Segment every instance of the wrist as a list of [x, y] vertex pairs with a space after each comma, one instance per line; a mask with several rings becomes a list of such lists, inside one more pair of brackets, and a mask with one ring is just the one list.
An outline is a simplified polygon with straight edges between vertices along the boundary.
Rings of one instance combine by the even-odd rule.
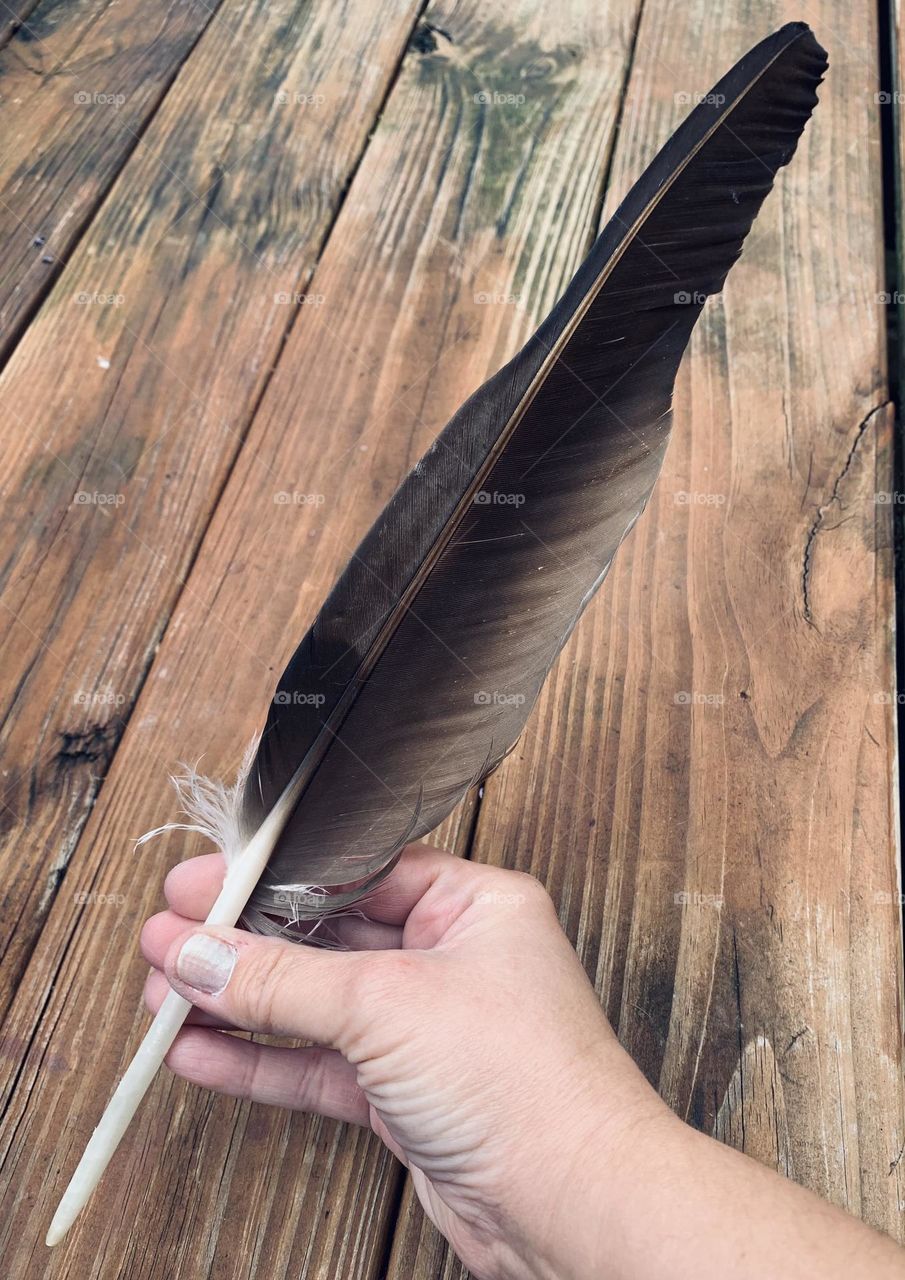
[[588, 1276], [605, 1276], [614, 1280], [631, 1277], [637, 1217], [660, 1170], [668, 1169], [672, 1154], [684, 1148], [690, 1131], [664, 1103], [620, 1047], [616, 1046], [621, 1061], [609, 1063], [597, 1072], [579, 1106], [576, 1097], [569, 1097], [567, 1111], [548, 1122], [549, 1152], [533, 1171], [534, 1195], [526, 1201], [532, 1207], [515, 1228], [512, 1247], [524, 1263], [524, 1270], [513, 1274], [528, 1280], [588, 1280]]

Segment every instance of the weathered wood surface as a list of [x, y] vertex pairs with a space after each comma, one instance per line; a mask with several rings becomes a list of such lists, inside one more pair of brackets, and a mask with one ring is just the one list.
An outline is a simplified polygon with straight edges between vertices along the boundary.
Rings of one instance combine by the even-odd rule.
[[[822, 2], [805, 14], [829, 52], [831, 71], [800, 151], [762, 212], [722, 300], [711, 303], [695, 336], [677, 391], [674, 436], [654, 499], [550, 679], [518, 752], [487, 783], [472, 856], [531, 871], [547, 882], [623, 1042], [678, 1113], [902, 1239], [903, 1234], [902, 949], [893, 787], [895, 762], [892, 635], [891, 408], [888, 404], [875, 27], [866, 9]], [[644, 7], [607, 203], [611, 207], [688, 107], [673, 95], [701, 92], [763, 31], [801, 14], [791, 3], [714, 23], [710, 4], [650, 0]], [[463, 1271], [416, 1212], [402, 1216], [389, 1276], [458, 1277]]]
[[[609, 710], [604, 729], [619, 729], [619, 751], [638, 766], [614, 773], [606, 874], [585, 914], [582, 944], [593, 955], [587, 920], [601, 920], [597, 981], [625, 1042], [674, 1106], [700, 1126], [712, 1129], [733, 1099], [727, 1095], [737, 1070], [753, 1097], [735, 1121], [739, 1145], [746, 1146], [745, 1115], [770, 1110], [778, 1153], [788, 1130], [788, 1167], [797, 1179], [900, 1238], [903, 1228], [902, 960], [895, 809], [895, 750], [891, 519], [891, 411], [887, 381], [875, 14], [825, 2], [806, 15], [830, 52], [831, 69], [803, 147], [751, 235], [746, 262], [696, 336], [677, 400], [679, 429], [654, 509], [634, 548], [644, 557], [644, 586], [625, 561], [594, 620], [605, 632], [619, 592], [631, 638], [621, 707]], [[626, 180], [634, 172], [663, 109], [663, 63], [691, 85], [704, 46], [723, 62], [750, 37], [739, 26], [711, 36], [702, 11], [664, 3], [646, 9], [628, 102]], [[775, 5], [776, 24], [799, 11]], [[768, 1149], [752, 1125], [752, 1152]], [[783, 1092], [771, 1088], [772, 1053]]]
[[4, 0], [4, 4], [0, 10], [0, 47], [2, 47], [12, 39], [39, 4], [41, 0]]
[[[417, 32], [307, 292], [314, 302], [300, 308], [110, 768], [6, 1023], [12, 1072], [29, 1049], [7, 1116], [4, 1174], [25, 1193], [0, 1242], [23, 1271], [46, 1263], [40, 1229], [145, 1019], [137, 1007], [144, 966], [134, 956], [138, 925], [157, 906], [163, 869], [187, 850], [179, 840], [133, 855], [131, 838], [173, 811], [165, 771], [178, 758], [200, 756], [215, 773], [231, 770], [262, 714], [276, 674], [343, 561], [403, 474], [465, 395], [528, 334], [532, 318], [512, 300], [529, 295], [534, 316], [550, 305], [593, 233], [627, 67], [635, 10], [633, 2], [602, 15], [564, 6], [561, 42], [551, 43], [537, 5], [514, 2], [491, 13], [476, 3], [434, 10]], [[333, 1124], [217, 1102], [162, 1077], [96, 1203], [50, 1266], [52, 1275], [158, 1275], [165, 1267], [193, 1275], [222, 1274], [241, 1250], [244, 1274], [381, 1275], [401, 1184], [401, 1171], [378, 1146]], [[464, 852], [472, 821], [468, 811], [448, 829], [447, 841]], [[525, 97], [512, 105], [482, 101], [488, 91]], [[107, 1024], [103, 1037], [84, 1032], [92, 1017]], [[194, 388], [204, 373], [186, 368], [183, 377]], [[293, 1172], [274, 1187], [273, 1165]], [[216, 1180], [198, 1176], [203, 1166], [219, 1171]]]
[[[897, 324], [897, 348], [894, 354], [898, 367], [892, 372], [900, 389], [905, 378], [905, 8], [902, 0], [890, 0], [887, 12], [889, 17], [887, 61], [889, 81], [880, 97], [880, 115], [886, 131], [888, 149], [886, 163], [892, 170], [889, 179], [893, 226], [888, 261], [894, 261], [895, 269], [886, 292]], [[896, 503], [894, 513], [903, 529], [902, 500]], [[905, 465], [899, 465], [896, 480], [901, 488]], [[902, 589], [901, 566], [898, 562], [897, 592]], [[903, 669], [900, 650], [899, 671]]]
[[[49, 1261], [42, 1240], [55, 1200], [144, 1024], [136, 931], [157, 903], [164, 869], [200, 846], [172, 838], [134, 854], [133, 837], [173, 813], [165, 774], [183, 757], [228, 774], [257, 724], [279, 668], [360, 534], [460, 399], [511, 352], [553, 300], [592, 237], [607, 176], [609, 208], [699, 93], [760, 35], [801, 11], [652, 1], [557, 5], [556, 22], [533, 0], [449, 3], [417, 7], [221, 5], [6, 368], [0, 395], [15, 428], [4, 437], [7, 641], [3, 652], [8, 841], [4, 864], [7, 999], [21, 977], [2, 1029], [1, 1250], [11, 1276], [457, 1277], [463, 1271], [420, 1212], [398, 1165], [369, 1137], [334, 1124], [213, 1098], [161, 1076], [91, 1209]], [[803, 146], [764, 212], [727, 292], [699, 329], [677, 393], [675, 437], [656, 497], [560, 662], [519, 750], [442, 831], [444, 845], [542, 876], [625, 1044], [681, 1114], [901, 1236], [901, 939], [891, 792], [893, 779], [890, 412], [886, 377], [874, 10], [816, 0], [807, 14], [833, 65]], [[117, 306], [70, 306], [78, 290], [122, 293]], [[123, 505], [72, 504], [75, 492], [124, 494]], [[273, 302], [279, 292], [304, 296], [297, 309]]]
[[4, 118], [0, 163], [0, 358], [4, 357], [67, 260], [71, 250], [126, 158], [143, 144], [142, 133], [217, 6], [194, 0], [183, 4], [168, 0], [82, 0], [74, 5], [63, 0], [44, 0], [34, 7], [20, 5], [16, 25], [0, 55], [0, 101]]
[[[412, 0], [378, 12], [365, 0], [338, 6], [243, 4], [235, 0], [220, 9], [0, 379], [0, 405], [9, 429], [0, 441], [5, 552], [0, 589], [2, 697], [0, 821], [10, 853], [0, 867], [3, 960], [0, 966], [0, 1007], [5, 1007], [39, 932], [253, 413], [293, 319], [314, 309], [301, 304], [322, 246], [359, 160], [415, 18]], [[148, 757], [145, 769], [165, 775], [174, 759]], [[128, 859], [132, 827], [116, 857]], [[266, 460], [253, 464], [267, 478]]]

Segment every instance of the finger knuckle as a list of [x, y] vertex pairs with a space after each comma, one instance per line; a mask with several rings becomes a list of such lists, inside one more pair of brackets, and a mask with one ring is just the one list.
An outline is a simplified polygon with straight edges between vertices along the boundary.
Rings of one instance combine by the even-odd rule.
[[299, 1071], [294, 1080], [292, 1107], [297, 1110], [310, 1110], [315, 1100], [324, 1096], [330, 1084], [329, 1052], [313, 1047], [306, 1050], [301, 1061], [303, 1069]]
[[252, 1024], [255, 1029], [267, 1034], [280, 1034], [279, 1011], [284, 986], [290, 979], [288, 968], [288, 958], [280, 946], [257, 948], [253, 963], [238, 966], [237, 973], [241, 975], [232, 999], [238, 1004], [241, 1019]]
[[540, 908], [553, 907], [552, 899], [545, 885], [536, 876], [523, 872], [515, 872], [517, 892], [521, 894], [528, 903], [535, 907]]
[[[400, 951], [356, 953], [355, 962], [349, 965], [346, 980], [346, 997], [351, 1008], [369, 1010], [378, 1009], [397, 999], [401, 986], [411, 981], [418, 969], [417, 956]], [[364, 957], [364, 964], [359, 960]]]

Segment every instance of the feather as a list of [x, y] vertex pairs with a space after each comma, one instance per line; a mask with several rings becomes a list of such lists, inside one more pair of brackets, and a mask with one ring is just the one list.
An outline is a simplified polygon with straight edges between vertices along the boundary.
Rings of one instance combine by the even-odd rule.
[[[259, 743], [233, 788], [191, 775], [183, 785], [189, 827], [210, 834], [227, 855], [228, 875], [207, 922], [270, 931], [352, 906], [389, 870], [403, 846], [441, 822], [467, 790], [500, 762], [517, 740], [548, 671], [649, 498], [669, 439], [671, 394], [679, 362], [706, 297], [720, 290], [779, 168], [789, 161], [813, 107], [827, 57], [805, 24], [791, 24], [754, 47], [702, 100], [625, 198], [554, 309], [521, 351], [465, 403], [401, 486], [353, 556], [279, 681]], [[53, 1219], [47, 1243], [58, 1243], [89, 1196], [191, 1006], [173, 991], [168, 995], [100, 1120]]]
[[826, 57], [805, 25], [787, 26], [753, 49], [696, 108], [624, 200], [559, 302], [521, 352], [464, 404], [405, 481], [358, 548], [279, 681], [258, 748], [239, 798], [240, 847], [284, 794], [292, 797], [287, 821], [242, 921], [254, 930], [343, 907], [365, 893], [406, 843], [433, 829], [514, 746], [554, 660], [650, 496], [668, 442], [671, 396], [678, 364], [706, 297], [719, 291], [779, 167], [788, 162], [814, 104]]

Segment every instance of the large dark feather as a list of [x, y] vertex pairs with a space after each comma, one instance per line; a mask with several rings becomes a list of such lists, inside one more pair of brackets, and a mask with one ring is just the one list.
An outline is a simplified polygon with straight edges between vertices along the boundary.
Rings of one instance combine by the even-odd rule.
[[[668, 441], [672, 390], [678, 365], [706, 296], [719, 291], [778, 169], [789, 161], [813, 107], [827, 58], [806, 25], [792, 23], [757, 45], [719, 82], [666, 144], [607, 225], [556, 307], [518, 355], [467, 401], [407, 478], [354, 555], [282, 676], [241, 800], [241, 832], [249, 837], [289, 787], [289, 817], [244, 919], [254, 928], [266, 927], [266, 917], [311, 916], [355, 899], [406, 843], [432, 829], [515, 744], [549, 669], [651, 494]], [[306, 886], [346, 888], [324, 900], [303, 891]]]

